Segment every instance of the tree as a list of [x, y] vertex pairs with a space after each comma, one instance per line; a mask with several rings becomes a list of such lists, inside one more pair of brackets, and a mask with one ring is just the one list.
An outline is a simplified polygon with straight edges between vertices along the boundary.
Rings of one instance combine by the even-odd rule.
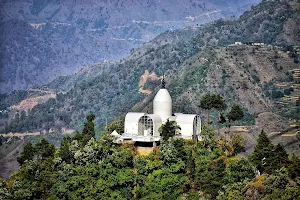
[[[239, 105], [234, 104], [231, 108], [231, 109], [227, 115], [227, 117], [229, 121], [229, 129], [228, 134], [230, 131], [231, 123], [235, 121], [243, 119], [244, 115], [242, 110]], [[226, 132], [225, 134], [225, 141], [226, 139]]]
[[230, 143], [234, 149], [234, 154], [236, 154], [240, 152], [245, 151], [245, 143], [246, 141], [244, 137], [239, 134], [234, 134], [232, 137], [231, 141], [230, 142]]
[[84, 127], [82, 133], [89, 138], [94, 137], [95, 137], [95, 133], [94, 124], [95, 115], [93, 114], [88, 114], [86, 118], [87, 122], [84, 123]]
[[202, 141], [204, 147], [207, 148], [214, 149], [212, 148], [216, 147], [217, 139], [215, 131], [212, 127], [207, 124], [203, 124], [205, 125], [203, 126], [200, 134]]
[[295, 179], [296, 177], [300, 177], [300, 167], [299, 169], [300, 163], [300, 158], [294, 154], [293, 154], [291, 158], [290, 165], [288, 167], [289, 174], [292, 179]]
[[234, 160], [233, 161], [229, 163], [229, 165], [226, 169], [226, 174], [224, 180], [225, 184], [230, 184], [243, 181], [246, 179], [253, 179], [255, 176], [255, 168], [247, 159], [243, 158], [242, 159]]
[[170, 165], [173, 163], [179, 162], [177, 161], [179, 160], [186, 161], [187, 157], [187, 155], [185, 151], [184, 150], [184, 143], [183, 139], [179, 139], [170, 137], [168, 140], [163, 140], [160, 146], [160, 150], [161, 156], [160, 154], [161, 160], [162, 160], [166, 163], [164, 164]]
[[177, 199], [183, 192], [185, 188], [188, 183], [188, 179], [185, 175], [185, 166], [183, 161], [179, 160], [177, 163], [173, 164], [169, 167], [162, 168], [160, 169], [154, 170], [146, 177], [145, 184], [140, 186], [136, 189], [137, 195], [137, 199]]
[[218, 110], [220, 116], [220, 111], [225, 110], [227, 106], [222, 96], [221, 96], [217, 94], [207, 94], [203, 96], [200, 101], [200, 107], [207, 110], [207, 115], [208, 113], [207, 119], [208, 117], [208, 123], [210, 123], [209, 120], [209, 111], [213, 108]]
[[218, 194], [219, 190], [222, 188], [223, 180], [223, 179], [225, 175], [225, 170], [226, 166], [224, 158], [221, 157], [220, 159], [214, 160], [209, 164], [208, 171], [205, 173], [203, 173], [200, 181], [201, 183], [200, 187], [204, 193], [209, 195], [213, 198], [210, 199], [215, 199]]
[[55, 149], [54, 145], [51, 144], [44, 138], [38, 142], [35, 146], [36, 151], [38, 158], [45, 159], [48, 157], [54, 156], [55, 150]]
[[286, 151], [282, 145], [281, 144], [277, 144], [275, 147], [274, 152], [275, 155], [273, 163], [273, 170], [279, 169], [283, 167], [287, 167], [289, 163], [289, 160], [288, 155]]
[[161, 135], [163, 140], [165, 141], [169, 139], [171, 137], [175, 136], [176, 133], [180, 130], [181, 130], [180, 126], [177, 125], [176, 121], [170, 121], [168, 118], [167, 121], [164, 125], [163, 123], [159, 129], [160, 135]]
[[20, 115], [20, 119], [24, 124], [24, 120], [26, 119], [26, 112], [23, 110], [22, 110]]
[[69, 148], [71, 144], [72, 140], [72, 138], [68, 136], [66, 138], [65, 136], [61, 142], [61, 145], [59, 149], [58, 154], [66, 163], [73, 163], [74, 161], [74, 156], [70, 150]]
[[222, 120], [223, 122], [223, 119], [221, 119], [222, 115], [221, 116], [221, 111], [225, 110], [227, 107], [227, 106], [222, 96], [215, 94], [213, 94], [211, 98], [212, 98], [213, 108], [216, 108], [214, 109], [218, 110], [218, 133], [220, 136], [220, 124]]
[[119, 134], [124, 132], [124, 119], [117, 119], [117, 120], [110, 122], [112, 123], [107, 124], [106, 128], [105, 126], [105, 131], [110, 134], [111, 133], [115, 130], [119, 133]]
[[250, 153], [249, 159], [257, 168], [260, 172], [266, 172], [268, 173], [272, 171], [271, 169], [274, 157], [274, 150], [273, 152], [274, 147], [270, 140], [268, 138], [266, 133], [262, 130], [262, 131], [258, 138], [257, 142], [258, 142], [256, 146], [254, 147], [254, 151], [251, 155]]
[[17, 162], [18, 161], [20, 165], [24, 165], [22, 164], [27, 160], [32, 160], [34, 156], [35, 152], [35, 149], [31, 142], [28, 142], [25, 146], [22, 153], [21, 152], [21, 156], [17, 158]]
[[206, 94], [201, 98], [200, 103], [200, 108], [205, 109], [207, 112], [207, 118], [209, 124], [209, 114], [210, 116], [209, 112], [212, 108], [213, 107], [212, 104], [212, 99], [210, 94]]
[[242, 109], [239, 107], [241, 106], [239, 106], [235, 104], [236, 105], [233, 105], [230, 111], [227, 115], [227, 119], [228, 118], [230, 122], [239, 120], [243, 119], [244, 115]]
[[7, 188], [6, 184], [4, 180], [0, 178], [0, 200], [12, 199], [11, 194], [10, 194], [8, 189]]

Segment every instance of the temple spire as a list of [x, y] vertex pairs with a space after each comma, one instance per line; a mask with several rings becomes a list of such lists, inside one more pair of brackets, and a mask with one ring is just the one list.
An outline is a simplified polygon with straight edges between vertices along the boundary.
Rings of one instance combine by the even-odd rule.
[[163, 73], [162, 85], [162, 89], [165, 89], [165, 82], [164, 75]]

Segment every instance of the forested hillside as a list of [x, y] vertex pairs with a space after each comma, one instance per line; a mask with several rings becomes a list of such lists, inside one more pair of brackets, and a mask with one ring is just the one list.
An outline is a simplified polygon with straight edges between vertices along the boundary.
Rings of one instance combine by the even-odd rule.
[[[138, 111], [151, 107], [151, 97], [138, 92], [140, 77], [147, 71], [154, 72], [160, 76], [164, 73], [167, 77], [167, 86], [174, 101], [174, 112], [199, 112], [203, 115], [198, 108], [199, 98], [205, 93], [217, 93], [223, 95], [230, 104], [234, 102], [241, 104], [248, 116], [244, 124], [254, 123], [256, 116], [264, 112], [274, 112], [280, 115], [284, 114], [290, 118], [297, 118], [297, 108], [288, 109], [288, 113], [279, 111], [275, 103], [281, 98], [284, 90], [276, 85], [285, 82], [296, 83], [298, 79], [294, 80], [291, 70], [299, 68], [298, 53], [290, 44], [299, 45], [299, 26], [288, 26], [292, 23], [299, 24], [299, 4], [295, 1], [265, 1], [243, 14], [238, 20], [219, 20], [211, 24], [203, 26], [186, 28], [181, 30], [165, 32], [135, 51], [128, 57], [120, 62], [96, 64], [92, 66], [84, 68], [73, 76], [60, 77], [47, 86], [57, 91], [56, 99], [51, 99], [45, 103], [38, 105], [31, 110], [23, 120], [14, 118], [4, 131], [39, 130], [47, 130], [51, 128], [59, 129], [63, 127], [79, 128], [86, 114], [95, 112], [97, 127], [102, 127], [106, 120], [110, 121], [119, 116], [123, 115], [131, 109]], [[148, 87], [155, 93], [159, 81], [149, 81], [143, 87]], [[249, 45], [228, 46], [236, 41], [241, 41]], [[252, 45], [252, 42], [264, 42], [265, 45]], [[269, 94], [273, 91], [280, 92], [279, 96]], [[268, 13], [268, 18], [263, 17], [264, 13]], [[252, 24], [262, 24], [256, 27]], [[286, 40], [281, 39], [285, 35]]]

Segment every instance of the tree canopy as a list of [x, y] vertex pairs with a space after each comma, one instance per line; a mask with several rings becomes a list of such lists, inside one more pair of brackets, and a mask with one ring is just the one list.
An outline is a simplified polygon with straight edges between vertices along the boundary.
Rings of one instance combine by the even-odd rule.
[[163, 140], [167, 140], [171, 137], [175, 136], [181, 128], [177, 125], [176, 121], [170, 121], [168, 118], [166, 122], [166, 123], [161, 125], [160, 129], [159, 127], [159, 132], [163, 139]]
[[230, 121], [235, 121], [243, 119], [244, 115], [242, 109], [239, 107], [241, 106], [239, 106], [235, 104], [236, 105], [233, 105], [227, 116]]
[[178, 129], [177, 125], [171, 121], [167, 121], [160, 131], [165, 131], [165, 137], [155, 151], [147, 155], [140, 155], [133, 143], [115, 143], [113, 136], [104, 132], [98, 142], [93, 136], [88, 140], [83, 133], [78, 133], [72, 137], [65, 137], [57, 149], [44, 138], [35, 144], [30, 143], [26, 144], [19, 160], [22, 166], [6, 181], [0, 179], [0, 200], [27, 199], [162, 199], [170, 200], [177, 199], [221, 199], [298, 199], [300, 195], [300, 172], [299, 167], [300, 159], [294, 154], [290, 160], [284, 148], [280, 143], [274, 146], [268, 138], [266, 133], [262, 131], [258, 138], [258, 142], [249, 158], [240, 158], [231, 153], [227, 153], [224, 149], [232, 147], [239, 149], [242, 140], [239, 136], [228, 144], [216, 136], [215, 131], [211, 126], [205, 125], [201, 133], [202, 140], [196, 143], [192, 140], [184, 140], [177, 137], [173, 137]]

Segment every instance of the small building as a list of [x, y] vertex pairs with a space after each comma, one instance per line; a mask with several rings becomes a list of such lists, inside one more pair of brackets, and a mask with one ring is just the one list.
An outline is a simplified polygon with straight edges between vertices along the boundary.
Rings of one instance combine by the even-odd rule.
[[253, 43], [253, 46], [264, 46], [264, 43]]
[[177, 122], [181, 129], [177, 136], [183, 138], [190, 139], [195, 136], [198, 137], [201, 129], [201, 123], [200, 116], [196, 114], [189, 114], [177, 113], [173, 114], [172, 109], [172, 99], [168, 91], [165, 87], [165, 83], [163, 78], [162, 83], [162, 87], [157, 93], [153, 101], [153, 114], [146, 113], [142, 112], [130, 112], [126, 114], [124, 128], [124, 133], [120, 136], [118, 140], [122, 142], [130, 141], [135, 142], [151, 143], [161, 141], [161, 136], [159, 132], [159, 128], [168, 120]]

